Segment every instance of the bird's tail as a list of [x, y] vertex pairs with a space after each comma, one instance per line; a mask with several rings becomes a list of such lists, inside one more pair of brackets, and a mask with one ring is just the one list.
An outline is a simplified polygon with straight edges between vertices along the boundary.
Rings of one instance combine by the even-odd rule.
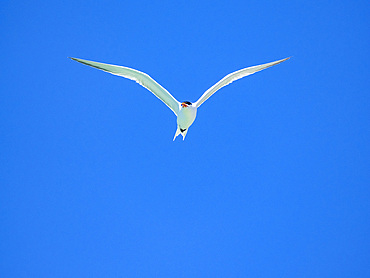
[[181, 134], [183, 138], [183, 140], [184, 140], [188, 130], [187, 128], [185, 131], [181, 132]]
[[181, 132], [179, 126], [177, 126], [177, 129], [173, 139], [173, 142], [176, 138]]
[[181, 133], [181, 134], [183, 138], [183, 140], [184, 140], [187, 133], [188, 129], [184, 129], [186, 130], [179, 128], [181, 127], [177, 126], [177, 129], [173, 139], [173, 142], [180, 133]]

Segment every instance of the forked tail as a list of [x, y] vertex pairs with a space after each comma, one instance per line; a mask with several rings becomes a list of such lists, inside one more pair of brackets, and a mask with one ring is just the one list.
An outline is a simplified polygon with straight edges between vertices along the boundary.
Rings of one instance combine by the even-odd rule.
[[177, 128], [174, 138], [173, 137], [173, 142], [180, 133], [181, 133], [181, 134], [183, 138], [183, 140], [184, 140], [187, 133], [188, 129], [181, 129], [178, 125]]

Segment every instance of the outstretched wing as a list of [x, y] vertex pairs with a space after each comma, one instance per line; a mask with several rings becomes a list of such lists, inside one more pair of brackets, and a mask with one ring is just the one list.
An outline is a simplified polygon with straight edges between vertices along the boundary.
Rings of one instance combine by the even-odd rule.
[[239, 70], [232, 73], [226, 76], [206, 91], [195, 103], [196, 107], [198, 107], [210, 97], [217, 91], [223, 87], [235, 81], [244, 77], [272, 66], [283, 62], [289, 59], [290, 57], [284, 59], [260, 65], [250, 67]]
[[102, 63], [96, 62], [75, 58], [71, 58], [71, 59], [86, 65], [108, 72], [112, 74], [124, 77], [135, 81], [150, 91], [161, 100], [177, 115], [179, 110], [180, 103], [164, 88], [153, 79], [147, 74], [131, 68], [120, 66]]

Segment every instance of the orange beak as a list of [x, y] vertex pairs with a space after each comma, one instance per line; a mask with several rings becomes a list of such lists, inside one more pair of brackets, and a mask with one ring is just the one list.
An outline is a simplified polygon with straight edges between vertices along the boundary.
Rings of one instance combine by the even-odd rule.
[[181, 105], [184, 109], [184, 107], [188, 107], [188, 105], [184, 103], [181, 103]]

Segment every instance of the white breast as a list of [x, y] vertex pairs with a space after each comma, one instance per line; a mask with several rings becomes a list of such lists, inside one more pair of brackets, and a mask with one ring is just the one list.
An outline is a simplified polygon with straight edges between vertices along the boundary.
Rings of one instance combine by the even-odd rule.
[[192, 106], [190, 106], [183, 108], [184, 107], [180, 107], [180, 108], [177, 119], [177, 123], [182, 129], [186, 129], [191, 126], [195, 119], [196, 118], [197, 108]]

